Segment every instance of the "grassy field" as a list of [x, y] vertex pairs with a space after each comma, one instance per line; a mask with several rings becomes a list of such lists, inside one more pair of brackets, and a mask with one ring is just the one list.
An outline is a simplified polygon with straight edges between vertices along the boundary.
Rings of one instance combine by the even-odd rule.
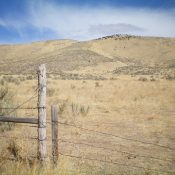
[[[57, 168], [50, 167], [48, 159], [48, 168], [41, 170], [36, 159], [37, 151], [37, 140], [28, 140], [27, 137], [37, 137], [37, 129], [28, 125], [17, 124], [14, 126], [5, 126], [1, 125], [0, 140], [0, 172], [5, 175], [8, 174], [43, 174], [47, 175], [56, 174], [99, 174], [140, 175], [175, 174], [170, 172], [175, 172], [175, 139], [174, 135], [175, 129], [175, 95], [174, 66], [175, 54], [173, 48], [175, 43], [175, 39], [128, 37], [113, 37], [115, 36], [87, 42], [65, 41], [57, 41], [41, 43], [34, 43], [30, 45], [4, 46], [0, 46], [0, 62], [5, 64], [0, 64], [0, 86], [1, 90], [0, 97], [2, 97], [4, 89], [8, 89], [7, 95], [0, 99], [1, 106], [17, 106], [22, 102], [28, 99], [34, 94], [37, 87], [36, 70], [37, 65], [46, 62], [49, 74], [47, 76], [47, 134], [48, 156], [51, 156], [51, 146], [50, 107], [52, 104], [57, 105], [59, 112], [59, 121], [70, 125], [63, 125], [59, 124], [59, 162]], [[11, 114], [20, 117], [28, 117], [37, 116], [37, 109], [30, 110], [17, 110]], [[37, 98], [33, 98], [33, 99], [22, 107], [37, 107]], [[37, 53], [31, 54], [31, 50], [35, 48]], [[3, 109], [2, 114], [10, 112]], [[17, 137], [22, 139], [9, 138], [7, 137]], [[8, 48], [12, 49], [9, 51], [3, 51]], [[9, 73], [13, 75], [4, 75]], [[9, 160], [10, 157], [15, 160]]]

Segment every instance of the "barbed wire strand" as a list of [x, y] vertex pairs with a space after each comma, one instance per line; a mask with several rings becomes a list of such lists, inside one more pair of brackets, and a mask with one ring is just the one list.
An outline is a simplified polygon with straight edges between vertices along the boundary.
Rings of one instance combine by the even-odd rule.
[[0, 72], [0, 76], [15, 76], [13, 75], [17, 76], [16, 75], [20, 76], [21, 75], [26, 76], [33, 75], [31, 76], [36, 76], [36, 74], [32, 73], [26, 73], [22, 72], [14, 73], [10, 73]]
[[130, 155], [137, 157], [140, 157], [152, 159], [153, 159], [162, 161], [171, 162], [172, 164], [173, 160], [167, 159], [163, 159], [156, 157], [143, 155], [131, 153], [132, 152], [122, 151], [118, 150], [105, 147], [101, 146], [92, 145], [87, 143], [78, 142], [74, 142], [61, 139], [58, 139], [58, 141], [62, 142], [69, 143], [77, 145], [82, 145], [92, 147], [106, 150], [114, 152], [117, 152], [125, 154]]
[[[25, 107], [27, 108], [19, 108], [17, 109], [21, 110], [34, 109], [38, 109], [38, 107], [27, 107], [29, 108]], [[1, 109], [5, 110], [8, 109], [12, 109], [12, 110], [17, 108], [12, 108], [8, 107], [10, 108], [7, 107], [5, 108], [0, 108]]]
[[38, 128], [38, 125], [36, 124], [32, 124], [30, 123], [27, 125], [28, 124], [16, 123], [18, 126], [29, 127], [34, 128]]
[[73, 158], [88, 160], [92, 161], [96, 161], [105, 163], [117, 165], [122, 166], [133, 168], [140, 169], [148, 171], [152, 171], [164, 173], [174, 174], [175, 172], [166, 171], [162, 170], [155, 169], [142, 167], [140, 166], [130, 165], [117, 162], [113, 162], [112, 160], [110, 161], [103, 160], [99, 159], [84, 157], [73, 155], [66, 154], [61, 152], [59, 152], [60, 155]]
[[[169, 138], [170, 139], [175, 140], [175, 138], [172, 137], [168, 137], [168, 136], [166, 137], [155, 136], [156, 138], [167, 139], [167, 137]], [[105, 125], [108, 123], [104, 123], [100, 124], [90, 125], [88, 123], [88, 126], [94, 126], [92, 127], [96, 126], [100, 126]], [[52, 121], [51, 120], [47, 120], [47, 123], [52, 124]], [[175, 127], [175, 125], [173, 126], [170, 127]], [[90, 122], [90, 121], [89, 120], [89, 122]], [[116, 124], [116, 126], [117, 126], [117, 125]], [[165, 136], [165, 135], [164, 134], [164, 136]]]
[[[18, 158], [13, 157], [1, 156], [0, 154], [0, 158], [3, 159], [9, 160], [13, 161], [18, 160]], [[30, 156], [19, 157], [19, 160], [22, 159], [23, 160], [31, 158], [33, 158], [37, 159], [38, 157], [33, 155], [32, 157], [32, 155]]]
[[8, 115], [12, 113], [22, 106], [27, 103], [38, 96], [37, 95], [36, 92], [37, 94], [37, 89], [34, 94], [28, 99], [16, 107], [5, 115]]
[[64, 125], [66, 126], [70, 126], [81, 130], [85, 130], [86, 131], [95, 133], [107, 136], [111, 136], [116, 138], [120, 138], [121, 139], [130, 141], [134, 142], [138, 142], [138, 143], [150, 145], [158, 147], [165, 148], [163, 149], [175, 150], [175, 148], [170, 147], [163, 145], [161, 145], [149, 142], [138, 140], [132, 138], [128, 138], [117, 135], [116, 135], [109, 133], [99, 131], [85, 128], [80, 126], [78, 126], [71, 124], [62, 122], [58, 122], [58, 124]]
[[[166, 137], [155, 136], [156, 138], [167, 139], [167, 137], [170, 139], [175, 140], [175, 138], [168, 136], [162, 135]], [[88, 126], [94, 126], [92, 127], [97, 126], [102, 126], [107, 124], [105, 123], [101, 123], [103, 124], [95, 124], [89, 125], [88, 123]], [[52, 124], [52, 121], [51, 120], [47, 120], [47, 123]], [[173, 126], [170, 127], [175, 127], [175, 125]], [[116, 124], [116, 126], [117, 126], [117, 125]], [[169, 126], [169, 125], [168, 124], [168, 126]]]
[[22, 140], [20, 139], [27, 140], [38, 140], [38, 138], [36, 137], [18, 137], [4, 136], [0, 136], [0, 138], [11, 139], [18, 139]]

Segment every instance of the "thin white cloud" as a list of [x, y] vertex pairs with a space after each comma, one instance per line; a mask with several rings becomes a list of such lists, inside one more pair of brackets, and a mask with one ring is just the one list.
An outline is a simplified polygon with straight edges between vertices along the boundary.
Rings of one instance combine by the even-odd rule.
[[16, 18], [10, 17], [9, 16], [5, 18], [0, 18], [0, 26], [3, 27], [7, 28], [10, 32], [10, 30], [14, 30], [22, 37], [24, 37], [25, 34], [24, 29], [29, 26], [28, 25], [25, 21], [26, 20], [19, 19], [21, 20], [14, 19]]
[[[33, 3], [30, 7], [30, 21], [32, 21], [32, 25], [41, 30], [45, 28], [50, 30], [54, 32], [59, 36], [66, 38], [78, 39], [83, 40], [90, 39], [102, 36], [106, 34], [125, 33], [140, 35], [162, 36], [171, 37], [175, 37], [175, 10], [157, 10], [149, 9], [127, 8], [115, 8], [111, 7], [87, 8], [59, 6], [59, 5], [52, 3], [47, 3], [41, 0], [39, 4]], [[96, 29], [98, 25], [98, 30]], [[105, 27], [105, 32], [103, 31]], [[106, 31], [108, 27], [108, 32]], [[92, 32], [94, 29], [94, 33]]]
[[98, 35], [109, 35], [117, 33], [124, 33], [137, 32], [135, 31], [141, 32], [145, 30], [141, 28], [134, 25], [122, 23], [118, 23], [116, 24], [102, 24], [94, 25], [90, 26], [88, 32], [90, 33], [88, 34], [95, 35], [93, 34]]
[[0, 19], [0, 26], [2, 27], [6, 27], [6, 22], [5, 24], [4, 20]]
[[40, 32], [44, 35], [44, 31], [46, 30], [54, 34], [55, 38], [65, 38], [81, 40], [86, 40], [100, 37], [105, 35], [112, 34], [121, 33], [139, 35], [171, 37], [175, 37], [175, 9], [167, 10], [156, 10], [152, 9], [136, 8], [105, 7], [82, 7], [62, 6], [51, 1], [44, 1], [40, 0], [38, 1], [32, 0], [28, 5], [27, 13], [26, 17], [16, 20], [12, 18], [7, 20], [0, 19], [0, 26], [12, 27], [23, 34], [25, 28], [31, 27]]

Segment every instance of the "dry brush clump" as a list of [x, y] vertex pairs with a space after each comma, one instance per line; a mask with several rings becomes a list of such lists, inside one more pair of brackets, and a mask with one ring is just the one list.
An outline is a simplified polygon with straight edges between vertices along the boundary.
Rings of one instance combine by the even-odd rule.
[[32, 77], [34, 76], [30, 75], [26, 77], [26, 80], [32, 80], [34, 78]]
[[[0, 116], [4, 116], [10, 112], [14, 106], [13, 99], [14, 98], [12, 93], [10, 92], [9, 91], [8, 87], [5, 85], [1, 87], [0, 90]], [[0, 123], [0, 131], [3, 132], [9, 130], [11, 130], [14, 126], [16, 124], [12, 123], [4, 122], [6, 123]], [[15, 112], [13, 112], [10, 114], [14, 116], [16, 115]]]
[[22, 82], [26, 80], [26, 77], [24, 76], [18, 76], [19, 81]]
[[68, 103], [64, 102], [60, 104], [58, 108], [58, 111], [60, 115], [62, 115], [66, 108], [67, 104]]
[[20, 79], [19, 81], [18, 77], [16, 77], [9, 75], [11, 76], [7, 75], [5, 76], [3, 76], [1, 80], [1, 84], [3, 84], [3, 82], [6, 83], [4, 82], [9, 83], [14, 83], [15, 85], [19, 85], [20, 83]]
[[102, 87], [102, 85], [99, 85], [101, 84], [97, 81], [96, 83], [95, 81], [95, 87]]
[[167, 80], [175, 80], [175, 76], [173, 75], [166, 75], [164, 78]]
[[64, 117], [62, 116], [67, 116], [68, 112], [71, 116], [75, 117], [76, 116], [83, 116], [81, 117], [87, 116], [90, 110], [90, 106], [88, 105], [86, 105], [74, 102], [69, 101], [69, 99], [65, 99], [67, 100], [62, 100], [62, 102], [58, 104], [58, 112], [60, 115], [60, 116]]
[[145, 77], [139, 77], [138, 81], [142, 81], [145, 82], [149, 80]]
[[10, 154], [11, 155], [12, 155], [15, 160], [19, 160], [23, 158], [21, 157], [20, 153], [22, 148], [13, 140], [11, 140], [8, 146], [8, 148], [7, 148]]
[[71, 105], [72, 113], [75, 117], [76, 115], [87, 116], [88, 112], [89, 113], [90, 108], [91, 107], [87, 106], [81, 104], [73, 103], [73, 101]]
[[55, 89], [53, 88], [49, 88], [48, 87], [47, 92], [48, 97], [52, 97], [55, 93]]

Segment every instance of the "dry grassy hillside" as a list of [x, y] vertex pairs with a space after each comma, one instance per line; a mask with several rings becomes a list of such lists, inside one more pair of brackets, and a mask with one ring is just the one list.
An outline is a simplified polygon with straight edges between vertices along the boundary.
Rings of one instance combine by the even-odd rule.
[[167, 38], [140, 37], [128, 36], [111, 36], [113, 37], [109, 37], [98, 40], [92, 42], [92, 47], [91, 47], [93, 51], [111, 58], [113, 59], [118, 58], [122, 61], [124, 62], [126, 61], [132, 63], [150, 66], [163, 66], [168, 67], [174, 65], [175, 61], [174, 54], [175, 56], [175, 39]]
[[[65, 175], [156, 175], [175, 175], [175, 90], [175, 39], [165, 38], [160, 38], [140, 37], [115, 35], [85, 42], [80, 42], [68, 40], [40, 42], [21, 45], [0, 45], [0, 52], [0, 115], [6, 115], [12, 110], [8, 109], [1, 109], [2, 107], [6, 108], [15, 107], [33, 96], [37, 88], [37, 80], [36, 71], [39, 64], [46, 63], [47, 71], [47, 137], [48, 155], [51, 156], [51, 116], [50, 107], [53, 103], [58, 107], [59, 120], [66, 125], [59, 125], [59, 163], [56, 169], [48, 168], [44, 172], [39, 169], [36, 159], [37, 144], [37, 140], [27, 140], [28, 137], [37, 137], [37, 129], [28, 125], [18, 124], [14, 125], [4, 124], [0, 123], [0, 174], [7, 175], [52, 175], [56, 174]], [[25, 108], [37, 107], [37, 95], [19, 109], [11, 112], [10, 115], [21, 117], [28, 117], [37, 116], [37, 109], [25, 110]], [[13, 161], [9, 160], [11, 157]]]
[[[106, 75], [110, 72], [114, 73], [127, 74], [160, 74], [163, 76], [174, 76], [175, 58], [175, 39], [167, 38], [161, 38], [139, 37], [124, 35], [113, 35], [115, 36], [106, 37], [92, 41], [82, 42], [73, 41], [69, 40], [55, 41], [38, 42], [29, 44], [21, 45], [0, 45], [0, 72], [23, 73], [32, 73], [36, 69], [37, 65], [42, 63], [46, 63], [49, 72], [57, 72], [57, 73], [75, 70], [81, 71], [82, 70], [88, 74], [89, 66], [96, 69], [104, 63], [104, 67], [108, 67], [105, 65], [112, 65], [112, 69], [104, 68], [102, 73]], [[85, 71], [87, 67], [87, 73]]]

